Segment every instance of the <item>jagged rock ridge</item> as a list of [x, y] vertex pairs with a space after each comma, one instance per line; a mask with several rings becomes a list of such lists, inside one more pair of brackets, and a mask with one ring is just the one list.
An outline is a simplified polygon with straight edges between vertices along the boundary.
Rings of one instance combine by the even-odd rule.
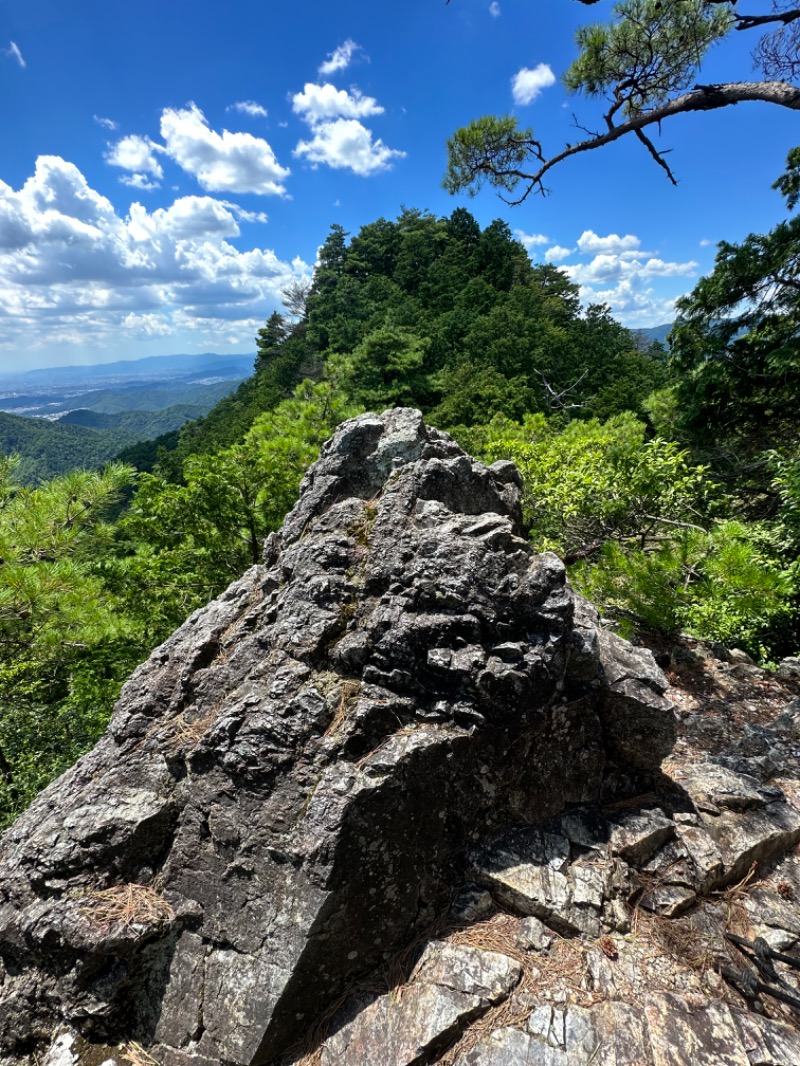
[[655, 771], [675, 740], [674, 716], [652, 656], [598, 630], [591, 608], [573, 598], [558, 558], [533, 553], [521, 534], [518, 473], [509, 462], [487, 468], [471, 460], [447, 435], [426, 427], [419, 413], [402, 409], [346, 422], [322, 451], [280, 533], [268, 539], [264, 561], [178, 630], [129, 680], [107, 733], [94, 750], [40, 796], [0, 843], [0, 1063], [32, 1063], [45, 1052], [89, 1064], [134, 1039], [165, 1066], [275, 1062], [351, 982], [389, 958], [441, 910], [481, 848], [511, 826], [533, 825], [574, 805], [598, 801], [611, 783]]

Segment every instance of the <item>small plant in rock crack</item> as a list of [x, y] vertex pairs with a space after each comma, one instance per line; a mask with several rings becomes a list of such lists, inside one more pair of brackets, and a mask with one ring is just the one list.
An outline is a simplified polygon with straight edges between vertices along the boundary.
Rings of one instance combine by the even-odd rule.
[[372, 527], [377, 517], [378, 502], [376, 498], [365, 502], [363, 513], [350, 527], [348, 531], [359, 546], [364, 547], [368, 545], [369, 537]]

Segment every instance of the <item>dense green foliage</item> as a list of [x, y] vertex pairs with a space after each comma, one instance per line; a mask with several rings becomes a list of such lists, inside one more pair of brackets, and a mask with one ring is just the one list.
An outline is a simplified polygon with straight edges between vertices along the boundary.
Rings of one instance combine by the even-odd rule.
[[23, 487], [15, 478], [15, 462], [5, 459], [0, 467], [0, 734], [0, 820], [22, 808], [43, 785], [77, 758], [95, 738], [107, 719], [108, 708], [143, 649], [130, 642], [135, 635], [97, 572], [97, 561], [111, 542], [112, 532], [102, 519], [131, 482], [132, 470], [118, 465], [109, 466], [102, 474], [76, 471], [36, 488]]
[[[641, 353], [632, 334], [618, 325], [601, 306], [581, 312], [577, 287], [552, 265], [533, 265], [504, 222], [496, 220], [482, 231], [467, 210], [458, 209], [446, 220], [406, 209], [395, 223], [382, 219], [365, 227], [345, 246], [343, 233], [335, 227], [321, 254], [321, 263], [308, 302], [308, 337], [341, 387], [365, 408], [412, 402], [445, 427], [486, 422], [498, 409], [516, 417], [531, 411], [546, 412], [567, 407], [583, 416], [598, 413], [609, 416], [630, 406], [635, 410], [648, 393], [668, 380], [659, 348]], [[614, 385], [624, 363], [630, 393], [622, 399]]]
[[[679, 318], [671, 336], [674, 365], [680, 373], [677, 384], [677, 401], [683, 430], [697, 441], [712, 440], [716, 449], [751, 458], [770, 448], [797, 447], [797, 399], [800, 387], [800, 216], [786, 219], [765, 235], [751, 234], [739, 244], [720, 242], [713, 271], [699, 281], [694, 291], [678, 302]], [[797, 197], [789, 180], [792, 174], [792, 152], [786, 176], [776, 184], [786, 195], [791, 210]]]
[[515, 424], [499, 416], [467, 442], [488, 461], [509, 457], [516, 463], [524, 478], [524, 513], [536, 548], [556, 550], [571, 566], [572, 581], [586, 594], [629, 623], [638, 622], [657, 630], [684, 630], [703, 637], [741, 645], [757, 656], [768, 656], [770, 649], [795, 647], [797, 598], [800, 586], [796, 547], [785, 525], [797, 529], [798, 465], [780, 465], [777, 479], [787, 502], [777, 522], [746, 522], [735, 516], [738, 501], [721, 493], [708, 468], [695, 464], [687, 451], [659, 437], [647, 439], [645, 425], [627, 413], [605, 422], [573, 422], [562, 428], [538, 414]]
[[[338, 422], [358, 412], [398, 404], [415, 405], [487, 462], [511, 457], [524, 475], [524, 516], [535, 547], [561, 552], [574, 582], [621, 625], [687, 632], [741, 646], [766, 661], [799, 649], [800, 451], [791, 429], [798, 404], [796, 262], [792, 225], [739, 246], [721, 245], [716, 269], [682, 304], [672, 367], [660, 344], [648, 345], [615, 322], [604, 307], [580, 308], [576, 286], [552, 265], [534, 265], [502, 221], [481, 229], [469, 213], [459, 208], [448, 219], [406, 209], [395, 222], [379, 219], [351, 238], [335, 225], [322, 247], [313, 283], [287, 296], [290, 315], [272, 314], [257, 336], [255, 374], [204, 417], [136, 452], [136, 470], [114, 465], [102, 473], [71, 473], [33, 489], [19, 485], [11, 462], [0, 471], [0, 821], [12, 817], [46, 781], [85, 749], [102, 730], [121, 682], [132, 666], [188, 616], [259, 560], [264, 537], [279, 525], [295, 498], [302, 475]], [[792, 199], [791, 158], [784, 193]]]
[[33, 484], [78, 468], [96, 468], [114, 458], [126, 441], [111, 434], [78, 425], [69, 425], [0, 412], [0, 454], [21, 456], [17, 469], [17, 477], [26, 483]]
[[105, 567], [105, 581], [126, 603], [149, 645], [159, 642], [194, 610], [209, 601], [250, 566], [259, 562], [266, 533], [278, 528], [296, 498], [302, 476], [338, 423], [354, 412], [327, 382], [299, 384], [292, 398], [256, 418], [241, 442], [212, 454], [191, 455], [184, 460], [180, 484], [157, 474], [141, 474], [135, 499], [117, 527], [115, 552]]
[[307, 342], [305, 321], [293, 326], [276, 313], [271, 321], [281, 320], [277, 334], [264, 327], [256, 337], [257, 357], [254, 374], [223, 399], [203, 418], [186, 424], [176, 438], [172, 435], [154, 440], [145, 458], [144, 470], [159, 462], [161, 473], [173, 480], [180, 480], [184, 461], [191, 455], [212, 454], [239, 441], [261, 413], [272, 409], [291, 395], [296, 386], [306, 379], [317, 379], [321, 371], [320, 360], [313, 346]]

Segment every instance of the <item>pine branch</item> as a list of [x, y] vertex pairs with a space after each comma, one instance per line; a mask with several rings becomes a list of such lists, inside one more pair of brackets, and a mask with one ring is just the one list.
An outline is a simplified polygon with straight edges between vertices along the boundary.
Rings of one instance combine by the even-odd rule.
[[513, 206], [524, 202], [532, 192], [547, 193], [543, 181], [548, 171], [570, 157], [608, 145], [630, 134], [636, 135], [645, 145], [657, 163], [665, 169], [671, 181], [675, 182], [674, 176], [663, 158], [664, 153], [657, 150], [642, 131], [677, 115], [715, 110], [745, 102], [759, 102], [770, 103], [793, 110], [800, 110], [800, 88], [781, 81], [737, 82], [695, 86], [692, 90], [647, 111], [635, 114], [604, 132], [589, 137], [572, 145], [548, 159], [544, 156], [540, 142], [528, 138], [515, 140], [513, 148], [525, 147], [533, 158], [542, 163], [536, 170], [526, 170], [516, 166], [506, 169], [496, 163], [497, 154], [489, 151], [469, 166], [469, 178], [458, 183], [464, 188], [477, 178], [484, 177], [509, 189], [519, 182], [528, 183], [524, 193], [516, 199], [503, 199]]

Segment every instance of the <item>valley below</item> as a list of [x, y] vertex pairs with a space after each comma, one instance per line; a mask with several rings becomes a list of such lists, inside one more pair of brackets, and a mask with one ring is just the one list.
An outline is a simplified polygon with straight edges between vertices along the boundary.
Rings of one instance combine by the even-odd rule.
[[19, 474], [23, 481], [34, 483], [79, 467], [95, 468], [114, 458], [122, 449], [176, 431], [187, 421], [201, 418], [252, 373], [253, 355], [224, 356], [208, 353], [197, 356], [161, 356], [96, 365], [48, 368], [0, 376], [0, 449], [5, 454], [18, 454], [21, 458]]

